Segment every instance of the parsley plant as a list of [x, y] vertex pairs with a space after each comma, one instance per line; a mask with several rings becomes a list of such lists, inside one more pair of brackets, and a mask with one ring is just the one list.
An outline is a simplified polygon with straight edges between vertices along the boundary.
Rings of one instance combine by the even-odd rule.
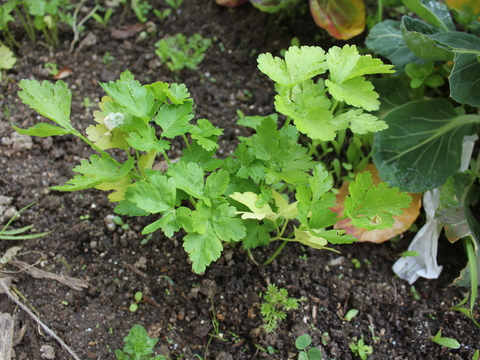
[[[143, 235], [161, 229], [168, 238], [182, 229], [186, 232], [183, 245], [188, 254], [195, 272], [200, 273], [221, 256], [224, 243], [240, 242], [246, 251], [281, 239], [281, 245], [265, 264], [271, 262], [288, 242], [294, 241], [319, 249], [327, 248], [328, 244], [353, 243], [356, 238], [332, 227], [339, 219], [331, 209], [335, 204], [332, 178], [323, 163], [313, 160], [311, 153], [321, 142], [334, 139], [336, 133], [347, 128], [360, 134], [382, 130], [387, 126], [368, 112], [379, 108], [378, 96], [363, 75], [392, 71], [379, 60], [359, 55], [355, 47], [346, 45], [342, 49], [334, 46], [327, 54], [319, 47], [292, 47], [285, 53], [285, 60], [263, 53], [259, 58], [259, 68], [275, 81], [278, 94], [275, 99], [276, 110], [287, 116], [287, 121], [281, 125], [276, 114], [264, 117], [244, 117], [238, 122], [255, 130], [254, 135], [241, 139], [233, 155], [222, 160], [215, 156], [218, 137], [224, 132], [206, 119], [200, 119], [193, 124], [193, 102], [185, 85], [157, 82], [142, 86], [128, 70], [115, 82], [100, 84], [107, 94], [99, 104], [101, 110], [93, 113], [97, 124], [86, 127], [86, 136], [74, 128], [70, 121], [71, 93], [64, 82], [39, 82], [35, 80], [21, 80], [19, 95], [23, 102], [56, 124], [41, 122], [28, 129], [14, 128], [20, 133], [40, 137], [70, 134], [77, 136], [98, 152], [83, 160], [72, 170], [78, 174], [65, 184], [52, 188], [61, 191], [75, 191], [91, 188], [110, 191], [109, 200], [118, 203], [114, 211], [119, 215], [142, 216], [153, 215], [154, 221], [143, 229]], [[389, 228], [394, 222], [392, 216], [400, 214], [409, 205], [410, 197], [384, 183], [374, 186], [369, 172], [358, 175], [349, 187], [350, 195], [345, 201], [344, 218], [351, 218], [353, 225], [371, 230]], [[172, 161], [168, 155], [172, 139], [182, 137], [184, 144], [181, 157]], [[329, 79], [315, 83], [312, 78], [330, 71]], [[167, 171], [155, 170], [154, 164], [160, 160], [168, 165]], [[312, 143], [305, 146], [298, 141], [302, 133], [308, 136]], [[110, 152], [112, 148], [123, 150], [125, 155], [117, 158]], [[343, 112], [336, 111], [341, 102]]]

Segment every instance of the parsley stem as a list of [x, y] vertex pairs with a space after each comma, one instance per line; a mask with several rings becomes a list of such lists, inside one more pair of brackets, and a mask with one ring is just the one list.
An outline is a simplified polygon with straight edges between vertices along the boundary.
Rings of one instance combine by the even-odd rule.
[[278, 255], [283, 249], [288, 242], [287, 240], [284, 240], [282, 243], [276, 250], [270, 258], [263, 263], [264, 266], [268, 265], [275, 260], [275, 259]]
[[183, 134], [182, 135], [182, 136], [188, 149], [190, 149], [190, 145], [188, 141], [188, 139], [185, 133]]

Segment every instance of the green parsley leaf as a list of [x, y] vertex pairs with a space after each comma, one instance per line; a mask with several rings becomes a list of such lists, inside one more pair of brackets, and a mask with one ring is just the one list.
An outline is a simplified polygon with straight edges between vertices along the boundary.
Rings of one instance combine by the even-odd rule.
[[179, 105], [175, 105], [163, 104], [160, 108], [154, 120], [163, 130], [162, 137], [173, 138], [179, 135], [182, 135], [190, 131], [193, 125], [189, 123], [193, 116], [195, 115], [191, 114], [193, 107], [193, 102], [189, 100]]
[[108, 154], [103, 153], [101, 157], [97, 155], [90, 155], [90, 162], [87, 160], [81, 160], [81, 164], [73, 168], [73, 171], [84, 175], [77, 175], [65, 184], [60, 186], [55, 186], [51, 189], [62, 191], [76, 191], [94, 187], [103, 183], [114, 183], [128, 176], [129, 171], [134, 167], [134, 159], [130, 158], [122, 165], [119, 167], [117, 163]]
[[168, 175], [175, 179], [175, 186], [180, 189], [184, 191], [191, 196], [195, 198], [204, 200], [210, 207], [211, 204], [210, 199], [206, 196], [205, 192], [204, 177], [204, 172], [198, 164], [194, 163], [186, 163], [182, 161], [181, 162], [172, 164], [169, 167], [168, 171]]
[[[34, 110], [58, 124], [69, 133], [74, 131], [70, 121], [71, 99], [72, 95], [66, 83], [58, 81], [54, 84], [47, 81], [40, 83], [35, 80], [24, 80], [20, 80], [19, 87], [25, 91], [18, 92], [18, 95], [24, 103]], [[57, 135], [59, 130], [42, 126], [43, 131], [48, 130], [54, 131], [53, 135]]]
[[357, 109], [353, 110], [350, 110], [345, 113], [339, 115], [334, 118], [333, 122], [337, 125], [339, 129], [345, 129], [349, 126], [353, 133], [360, 134], [366, 134], [369, 132], [378, 132], [384, 130], [388, 128], [388, 126], [383, 120], [379, 120], [377, 117], [370, 114], [363, 113], [362, 109]]
[[213, 126], [213, 125], [209, 120], [205, 119], [199, 119], [196, 126], [193, 126], [190, 130], [191, 137], [197, 141], [199, 145], [200, 145], [208, 151], [213, 150], [218, 148], [218, 144], [216, 143], [217, 137], [223, 133], [223, 130]]
[[223, 249], [222, 241], [239, 241], [247, 234], [241, 220], [235, 217], [235, 208], [227, 204], [223, 204], [213, 210], [208, 206], [202, 202], [197, 204], [196, 210], [182, 215], [183, 225], [185, 222], [185, 215], [189, 215], [191, 219], [190, 225], [185, 226], [186, 231], [194, 230], [184, 237], [184, 248], [189, 254], [189, 258], [193, 262], [192, 267], [196, 273], [200, 273], [204, 271], [209, 264], [219, 258]]
[[174, 179], [168, 177], [159, 172], [147, 172], [148, 176], [146, 180], [139, 181], [127, 188], [126, 199], [129, 201], [136, 203], [136, 206], [150, 213], [158, 213], [174, 209], [176, 202], [176, 188], [174, 183]]
[[158, 152], [169, 148], [170, 142], [165, 140], [158, 140], [155, 133], [155, 128], [147, 124], [142, 124], [137, 127], [137, 132], [131, 132], [126, 140], [130, 146], [138, 150], [148, 152], [153, 149]]
[[342, 48], [335, 46], [330, 49], [326, 56], [326, 61], [330, 74], [330, 80], [326, 80], [325, 84], [328, 88], [331, 95], [338, 101], [344, 101], [352, 106], [361, 107], [369, 111], [378, 110], [380, 103], [378, 100], [378, 95], [374, 90], [373, 85], [362, 76], [368, 74], [389, 73], [393, 73], [392, 65], [383, 65], [382, 61], [378, 59], [374, 59], [369, 55], [360, 55], [355, 45], [346, 45]]
[[136, 80], [131, 72], [127, 70], [120, 75], [120, 79], [115, 82], [104, 83], [100, 83], [101, 86], [108, 95], [116, 102], [120, 104], [131, 114], [141, 119], [145, 122], [150, 121], [151, 110], [155, 104], [154, 95], [150, 92]]
[[344, 215], [352, 219], [352, 225], [369, 230], [378, 229], [385, 229], [391, 227], [394, 223], [393, 215], [399, 215], [403, 213], [402, 208], [408, 208], [412, 198], [404, 192], [399, 193], [399, 188], [388, 188], [388, 183], [381, 183], [376, 186], [373, 183], [370, 172], [366, 171], [357, 175], [354, 182], [350, 183], [348, 190], [350, 194], [345, 200], [344, 205], [345, 206]]
[[285, 54], [285, 60], [278, 57], [273, 57], [270, 53], [262, 54], [258, 57], [258, 68], [275, 82], [284, 86], [292, 87], [301, 82], [323, 73], [326, 71], [325, 52], [319, 47], [301, 46], [300, 48], [292, 45]]

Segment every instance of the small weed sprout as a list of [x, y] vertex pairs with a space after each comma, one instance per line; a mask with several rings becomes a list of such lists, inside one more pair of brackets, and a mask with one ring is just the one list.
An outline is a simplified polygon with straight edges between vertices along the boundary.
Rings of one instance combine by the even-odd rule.
[[172, 37], [167, 37], [158, 41], [155, 45], [157, 49], [155, 52], [160, 59], [162, 63], [167, 65], [172, 72], [177, 72], [186, 67], [190, 69], [196, 69], [198, 65], [204, 58], [204, 54], [211, 45], [211, 39], [203, 38], [200, 34], [196, 33], [191, 37], [187, 38], [184, 34], [180, 33]]
[[118, 349], [114, 352], [117, 360], [167, 360], [166, 356], [162, 355], [150, 356], [154, 353], [153, 349], [158, 341], [158, 338], [150, 338], [146, 330], [142, 325], [137, 324], [132, 327], [127, 336], [122, 340], [126, 343], [123, 349], [123, 351]]
[[363, 360], [367, 359], [369, 355], [373, 353], [373, 349], [372, 347], [365, 344], [363, 340], [363, 335], [358, 341], [357, 343], [353, 342], [349, 344], [349, 346], [351, 350], [354, 355], [359, 357]]
[[263, 317], [265, 331], [268, 333], [273, 332], [277, 327], [279, 321], [286, 318], [286, 311], [293, 309], [298, 309], [299, 303], [302, 299], [288, 298], [288, 291], [284, 288], [279, 289], [275, 284], [269, 285], [265, 294], [264, 295], [265, 302], [261, 305], [261, 313]]
[[439, 330], [436, 335], [432, 338], [430, 340], [442, 346], [444, 346], [452, 349], [456, 349], [460, 348], [460, 345], [458, 341], [454, 339], [446, 337], [444, 337], [440, 336], [442, 335], [441, 330]]
[[310, 335], [305, 334], [298, 337], [295, 342], [295, 346], [300, 352], [298, 358], [300, 360], [322, 360], [322, 353], [320, 349], [315, 347], [312, 347], [306, 351], [305, 350], [312, 344], [312, 339]]

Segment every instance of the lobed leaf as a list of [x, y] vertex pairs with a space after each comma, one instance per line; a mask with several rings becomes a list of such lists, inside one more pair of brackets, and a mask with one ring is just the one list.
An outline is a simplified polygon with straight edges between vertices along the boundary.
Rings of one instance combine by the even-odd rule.
[[292, 87], [317, 75], [324, 73], [327, 69], [325, 61], [325, 52], [319, 47], [307, 46], [297, 47], [292, 45], [285, 54], [285, 60], [278, 57], [274, 57], [269, 53], [259, 55], [257, 60], [259, 70], [266, 74], [275, 82], [283, 86]]
[[18, 92], [18, 95], [24, 103], [42, 115], [53, 121], [69, 132], [74, 131], [70, 121], [71, 97], [71, 93], [66, 83], [58, 81], [54, 84], [47, 81], [40, 83], [36, 80], [28, 80], [22, 79], [19, 84], [19, 86], [23, 91]]
[[73, 168], [74, 172], [80, 173], [83, 175], [77, 175], [65, 184], [60, 186], [54, 186], [52, 189], [63, 191], [76, 191], [94, 187], [104, 183], [112, 183], [120, 180], [128, 176], [129, 171], [134, 167], [134, 159], [130, 158], [121, 166], [106, 153], [102, 153], [102, 156], [94, 155], [90, 155], [90, 162], [87, 160], [81, 160], [81, 164]]
[[140, 118], [145, 122], [150, 120], [151, 111], [155, 103], [154, 95], [150, 92], [136, 80], [131, 72], [127, 70], [120, 75], [120, 79], [115, 82], [104, 83], [100, 83], [100, 85], [111, 98], [122, 106], [132, 115]]

